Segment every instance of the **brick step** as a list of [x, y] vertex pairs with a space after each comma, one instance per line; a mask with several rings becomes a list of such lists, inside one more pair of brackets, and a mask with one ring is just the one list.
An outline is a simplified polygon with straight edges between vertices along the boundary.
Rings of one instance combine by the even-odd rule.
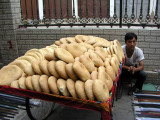
[[145, 71], [147, 75], [147, 78], [145, 82], [148, 83], [156, 84], [159, 85], [160, 83], [160, 76], [159, 72], [155, 71], [157, 72], [153, 71]]

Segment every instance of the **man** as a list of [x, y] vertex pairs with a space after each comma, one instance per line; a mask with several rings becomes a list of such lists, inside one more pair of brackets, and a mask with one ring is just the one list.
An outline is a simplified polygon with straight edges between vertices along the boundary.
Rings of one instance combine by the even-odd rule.
[[[143, 84], [146, 79], [146, 73], [143, 71], [144, 67], [144, 56], [143, 52], [140, 48], [136, 47], [137, 37], [138, 36], [134, 33], [130, 33], [132, 32], [125, 34], [125, 45], [122, 46], [122, 48], [126, 58], [125, 63], [122, 67], [122, 82], [123, 80], [123, 76], [128, 75], [130, 76], [128, 77], [135, 78], [136, 80], [136, 82], [134, 86], [129, 90], [128, 95], [132, 95], [138, 87], [139, 90], [143, 90], [142, 89]], [[139, 63], [138, 68], [136, 65], [137, 61]]]

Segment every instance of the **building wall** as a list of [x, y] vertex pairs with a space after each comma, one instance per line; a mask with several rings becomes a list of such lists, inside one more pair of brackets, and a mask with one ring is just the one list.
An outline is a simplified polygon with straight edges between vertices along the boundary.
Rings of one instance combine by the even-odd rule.
[[[60, 27], [62, 28], [55, 27], [51, 27], [47, 28], [43, 27], [34, 28], [18, 28], [19, 23], [20, 25], [20, 0], [0, 0], [0, 39], [1, 57], [5, 66], [7, 64], [9, 63], [18, 57], [24, 55], [25, 52], [30, 49], [35, 48], [42, 48], [48, 45], [50, 45], [54, 43], [54, 41], [58, 40], [61, 38], [66, 37], [70, 37], [74, 36], [78, 34], [91, 35], [98, 36], [106, 39], [110, 41], [115, 40], [113, 39], [118, 39], [123, 46], [124, 42], [124, 35], [128, 32], [135, 32], [138, 36], [137, 46], [141, 48], [144, 52], [145, 58], [145, 70], [150, 70], [159, 69], [160, 67], [160, 30], [156, 28], [135, 28], [137, 27], [131, 28], [124, 28], [112, 27], [114, 28], [106, 27], [98, 27], [100, 28], [92, 27], [71, 27], [73, 28], [67, 27]], [[10, 48], [11, 46], [12, 44], [12, 48]]]

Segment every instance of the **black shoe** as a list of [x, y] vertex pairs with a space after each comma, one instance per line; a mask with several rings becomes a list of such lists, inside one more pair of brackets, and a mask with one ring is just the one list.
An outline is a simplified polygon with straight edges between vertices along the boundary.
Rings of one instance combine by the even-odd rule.
[[128, 95], [133, 95], [133, 94], [136, 90], [136, 86], [132, 86], [134, 87], [130, 88], [129, 92], [128, 90]]

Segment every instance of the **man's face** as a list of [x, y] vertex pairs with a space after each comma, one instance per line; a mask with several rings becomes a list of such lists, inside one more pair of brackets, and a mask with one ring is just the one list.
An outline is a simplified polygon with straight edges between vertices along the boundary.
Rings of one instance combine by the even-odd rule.
[[134, 49], [136, 45], [136, 39], [134, 38], [130, 40], [128, 40], [126, 41], [126, 45], [127, 49], [131, 50], [135, 50]]

